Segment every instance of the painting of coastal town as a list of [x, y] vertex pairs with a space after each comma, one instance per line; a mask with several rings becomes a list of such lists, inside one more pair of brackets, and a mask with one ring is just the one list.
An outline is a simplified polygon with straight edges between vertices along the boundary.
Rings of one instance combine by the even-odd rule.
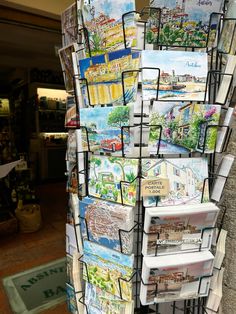
[[81, 78], [87, 80], [88, 85], [81, 83], [85, 106], [106, 105], [123, 105], [124, 103], [134, 102], [136, 98], [138, 79], [138, 74], [135, 72], [124, 75], [124, 91], [122, 85], [122, 72], [130, 70], [139, 70], [140, 52], [131, 52], [130, 48], [121, 50], [81, 60], [79, 60], [79, 63]]
[[208, 177], [208, 163], [206, 158], [202, 157], [197, 157], [193, 158], [183, 158], [161, 159], [148, 159], [142, 160], [142, 176], [148, 179], [152, 179], [157, 177], [169, 179], [169, 193], [165, 196], [143, 196], [144, 207], [166, 206], [170, 206], [184, 204], [194, 204], [201, 203], [201, 199], [206, 203], [209, 199], [209, 194], [207, 181], [203, 192], [204, 179]]
[[217, 136], [217, 126], [219, 122], [221, 106], [217, 105], [203, 105], [194, 103], [170, 102], [154, 102], [150, 114], [149, 150], [150, 154], [156, 154], [159, 145], [159, 154], [187, 154], [196, 151], [207, 153], [213, 153], [215, 148]]
[[[84, 5], [83, 12], [84, 25], [87, 29], [89, 38], [90, 49], [92, 56], [101, 54], [125, 48], [124, 43], [123, 29], [122, 20], [122, 15], [128, 12], [135, 10], [135, 0], [90, 0], [90, 4]], [[134, 14], [128, 14], [124, 19], [126, 42], [126, 47], [131, 47], [136, 45], [136, 27]]]
[[206, 47], [209, 41], [208, 32], [210, 35], [210, 41], [213, 42], [212, 36], [215, 38], [218, 21], [213, 13], [216, 13], [221, 11], [222, 0], [154, 0], [150, 0], [150, 5], [153, 7], [161, 8], [161, 23], [159, 39], [159, 45], [193, 47]]
[[85, 304], [87, 305], [87, 309], [88, 313], [93, 314], [91, 313], [102, 314], [106, 314], [110, 313], [115, 314], [132, 314], [133, 312], [133, 301], [128, 302], [120, 299], [120, 298], [113, 295], [99, 288], [98, 287], [87, 282], [85, 286]]
[[127, 159], [119, 157], [97, 156], [93, 155], [90, 159], [89, 184], [88, 183], [90, 197], [92, 196], [110, 201], [127, 205], [135, 206], [136, 200], [137, 177], [138, 171], [138, 159]]
[[153, 69], [143, 69], [142, 74], [142, 90], [143, 100], [148, 100], [157, 99], [166, 101], [170, 100], [179, 101], [204, 101], [206, 88], [207, 74], [208, 69], [207, 60], [207, 53], [184, 51], [155, 51], [147, 50], [141, 52], [141, 62], [143, 68], [155, 68]]
[[148, 234], [143, 234], [143, 255], [148, 255], [155, 256], [153, 255], [174, 254], [183, 252], [198, 251], [201, 245], [202, 250], [210, 249], [211, 241], [213, 230], [207, 230], [202, 234], [203, 229], [213, 228], [216, 221], [218, 212], [217, 210], [213, 211], [198, 212], [197, 209], [189, 209], [189, 213], [182, 213], [183, 206], [181, 206], [178, 213], [176, 210], [170, 213], [167, 210], [165, 215], [159, 213], [160, 207], [156, 208], [156, 213], [153, 212], [151, 208], [146, 208], [145, 217], [149, 222], [146, 230]]
[[[83, 275], [85, 280], [94, 285], [107, 292], [119, 297], [122, 295], [123, 300], [132, 301], [132, 282], [127, 282], [120, 279], [122, 278], [128, 280], [131, 278], [133, 271], [134, 255], [126, 255], [89, 241], [84, 240], [84, 251], [83, 262], [86, 263], [87, 267], [84, 267]], [[119, 280], [120, 282], [120, 288], [119, 285]]]
[[[144, 281], [150, 284], [154, 285], [141, 285], [141, 301], [143, 305], [150, 304], [154, 303], [154, 301], [158, 303], [165, 302], [169, 302], [177, 300], [193, 298], [197, 297], [199, 293], [199, 286], [203, 285], [207, 288], [203, 290], [205, 291], [204, 295], [207, 295], [209, 288], [210, 278], [213, 264], [211, 260], [201, 260], [197, 262], [192, 262], [187, 253], [186, 258], [185, 265], [175, 265], [169, 267], [164, 265], [164, 263], [162, 267], [154, 268], [147, 268], [144, 261], [144, 266], [146, 274], [147, 279]], [[205, 275], [210, 277], [200, 282], [200, 277]], [[151, 258], [156, 259], [155, 256]]]
[[93, 152], [110, 153], [121, 156], [122, 154], [122, 148], [124, 153], [126, 153], [131, 149], [132, 137], [131, 132], [129, 132], [129, 128], [121, 128], [125, 126], [129, 126], [133, 124], [132, 118], [133, 114], [133, 106], [127, 106], [104, 107], [84, 108], [80, 109], [80, 120], [82, 131], [82, 143], [84, 147], [89, 146], [89, 150]]
[[[133, 233], [129, 231], [133, 228], [134, 224], [134, 217], [133, 208], [129, 206], [125, 206], [87, 197], [80, 201], [79, 204], [81, 220], [81, 230], [83, 238], [89, 238], [89, 240], [115, 250], [121, 251], [126, 254], [131, 254], [133, 246]], [[118, 233], [121, 229], [126, 231]]]

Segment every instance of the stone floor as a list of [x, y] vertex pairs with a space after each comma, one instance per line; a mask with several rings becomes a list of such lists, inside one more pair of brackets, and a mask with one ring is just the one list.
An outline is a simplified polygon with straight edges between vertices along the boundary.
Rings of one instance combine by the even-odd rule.
[[[28, 269], [54, 260], [65, 256], [65, 225], [66, 219], [67, 197], [65, 190], [65, 182], [61, 182], [57, 183], [46, 183], [37, 187], [43, 219], [43, 227], [37, 232], [29, 234], [21, 234], [19, 233], [0, 239], [0, 279]], [[0, 280], [0, 314], [11, 314], [12, 312], [2, 284], [2, 280]], [[66, 305], [65, 303], [52, 309], [42, 312], [44, 314], [58, 314], [67, 313]]]

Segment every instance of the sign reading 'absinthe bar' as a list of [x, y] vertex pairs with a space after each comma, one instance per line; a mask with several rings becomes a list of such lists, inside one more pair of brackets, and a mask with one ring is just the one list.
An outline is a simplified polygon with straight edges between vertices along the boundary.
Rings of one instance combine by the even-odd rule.
[[[26, 313], [23, 311], [31, 311], [28, 313], [35, 313], [39, 310], [50, 307], [53, 305], [65, 300], [66, 294], [65, 281], [66, 283], [66, 263], [64, 257], [63, 259], [57, 260], [49, 264], [44, 265], [10, 277], [4, 278], [4, 285], [6, 289], [11, 305], [15, 313]], [[14, 298], [14, 303], [10, 301]]]

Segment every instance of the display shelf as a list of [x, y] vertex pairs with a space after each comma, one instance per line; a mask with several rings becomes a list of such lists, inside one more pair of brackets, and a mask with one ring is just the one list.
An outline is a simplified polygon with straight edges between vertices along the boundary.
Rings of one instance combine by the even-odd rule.
[[[196, 281], [198, 284], [193, 293], [188, 295], [187, 288], [183, 297], [179, 289], [181, 278], [173, 283], [171, 278], [167, 279], [160, 279], [160, 282], [144, 282], [142, 275], [144, 261], [149, 256], [144, 256], [142, 249], [144, 236], [156, 235], [160, 240], [160, 232], [150, 233], [144, 230], [145, 214], [147, 209], [163, 206], [172, 206], [177, 207], [183, 203], [194, 205], [198, 203], [202, 206], [208, 202], [215, 203], [217, 208], [218, 203], [211, 199], [212, 188], [215, 182], [221, 175], [214, 175], [216, 167], [216, 159], [221, 155], [216, 153], [216, 134], [222, 129], [227, 128], [226, 135], [223, 140], [223, 152], [227, 147], [231, 131], [231, 126], [221, 124], [213, 119], [211, 114], [212, 123], [203, 120], [208, 118], [203, 115], [198, 122], [189, 118], [186, 124], [192, 123], [197, 125], [195, 134], [191, 136], [197, 137], [197, 145], [186, 151], [174, 154], [174, 150], [169, 153], [160, 153], [164, 137], [166, 143], [172, 148], [178, 142], [179, 130], [175, 132], [175, 144], [171, 143], [171, 139], [165, 127], [158, 123], [154, 124], [149, 122], [150, 114], [150, 109], [155, 101], [166, 102], [170, 104], [176, 100], [166, 98], [160, 99], [164, 91], [169, 89], [170, 84], [167, 77], [161, 89], [161, 76], [172, 77], [179, 82], [186, 82], [185, 87], [188, 86], [191, 90], [191, 84], [198, 82], [205, 84], [202, 98], [196, 99], [179, 98], [175, 101], [204, 105], [215, 104], [220, 85], [224, 77], [229, 77], [230, 81], [225, 97], [228, 101], [234, 75], [222, 72], [222, 58], [214, 45], [213, 38], [220, 32], [219, 21], [224, 22], [222, 13], [212, 12], [209, 16], [209, 23], [204, 26], [201, 22], [197, 27], [198, 31], [192, 30], [193, 35], [201, 37], [198, 32], [202, 34], [202, 42], [194, 43], [186, 39], [189, 44], [183, 44], [179, 41], [179, 45], [163, 42], [163, 34], [159, 33], [166, 13], [164, 8], [154, 8], [146, 7], [140, 12], [132, 10], [121, 15], [124, 46], [126, 49], [130, 44], [127, 39], [130, 35], [126, 33], [126, 18], [141, 12], [141, 16], [156, 10], [158, 32], [156, 40], [152, 47], [146, 42], [148, 27], [155, 25], [148, 18], [154, 18], [150, 14], [146, 21], [138, 20], [143, 25], [144, 35], [142, 49], [165, 51], [178, 50], [200, 54], [204, 51], [208, 72], [199, 79], [193, 70], [190, 74], [176, 75], [177, 70], [168, 68], [171, 74], [158, 67], [146, 67], [142, 64], [138, 69], [124, 71], [120, 73], [121, 78], [116, 83], [121, 84], [123, 104], [124, 107], [128, 105], [127, 92], [124, 79], [132, 74], [138, 76], [145, 71], [156, 70], [156, 76], [150, 77], [155, 83], [148, 83], [155, 86], [153, 99], [144, 99], [138, 96], [135, 106], [139, 103], [139, 108], [134, 107], [135, 124], [120, 125], [117, 131], [121, 149], [105, 149], [93, 133], [99, 133], [103, 142], [109, 132], [108, 127], [102, 132], [99, 127], [83, 126], [75, 130], [75, 134], [83, 133], [82, 137], [74, 137], [77, 145], [69, 142], [67, 159], [68, 187], [73, 180], [73, 190], [67, 189], [69, 193], [88, 204], [101, 200], [105, 203], [108, 201], [117, 205], [123, 206], [128, 204], [133, 206], [134, 216], [134, 226], [128, 230], [118, 228], [119, 241], [116, 249], [124, 255], [123, 233], [133, 233], [133, 251], [134, 261], [133, 272], [126, 279], [121, 275], [117, 278], [109, 273], [107, 281], [114, 286], [114, 295], [118, 297], [117, 302], [122, 302], [127, 300], [122, 286], [133, 283], [132, 299], [135, 305], [132, 313], [154, 313], [158, 314], [175, 313], [205, 313], [205, 303], [209, 290], [210, 280], [212, 276], [213, 266], [208, 273], [189, 280], [182, 273], [182, 280], [189, 284]], [[87, 218], [80, 215], [80, 206], [70, 204], [75, 237], [74, 248], [82, 254], [83, 249], [86, 258], [80, 257], [79, 261], [84, 269], [84, 279], [89, 282], [92, 272], [98, 272], [97, 279], [93, 284], [102, 288], [99, 284], [107, 270], [99, 266], [99, 255], [103, 248], [98, 249], [94, 268], [90, 267], [90, 261], [86, 255], [91, 253], [86, 252], [87, 248], [84, 244], [84, 239], [92, 245], [97, 242], [103, 231], [99, 221], [92, 221], [90, 226]], [[91, 105], [91, 101], [99, 92], [99, 88], [94, 87], [95, 92], [91, 93], [93, 80], [90, 75], [90, 81], [80, 75], [81, 65], [78, 58], [73, 75], [78, 115], [86, 108], [91, 110], [97, 106]], [[151, 199], [151, 206], [143, 193], [143, 181], [149, 179], [154, 181], [161, 178], [165, 175], [171, 186], [166, 195], [160, 193], [161, 188], [156, 188], [159, 192], [154, 197], [154, 193], [148, 195]], [[197, 254], [204, 251], [203, 239], [206, 233], [211, 232], [208, 238], [207, 251], [213, 261], [213, 257], [209, 250], [213, 232], [216, 228], [214, 221], [214, 226], [201, 228], [200, 233], [199, 244], [196, 250]], [[94, 46], [94, 42], [86, 26], [87, 11], [85, 10], [82, 20], [86, 36], [84, 44], [87, 50], [87, 56], [91, 56], [98, 48]], [[160, 135], [156, 140], [156, 153], [151, 154], [148, 150], [148, 140], [147, 133], [152, 131], [155, 126]], [[149, 295], [154, 296], [154, 302], [147, 306], [144, 300], [140, 288], [143, 284], [153, 288]], [[87, 60], [95, 72], [96, 77], [103, 76], [105, 72], [98, 72], [99, 64], [105, 63], [100, 60], [96, 64], [92, 64], [95, 59], [99, 60], [99, 56]], [[84, 305], [84, 310], [86, 314], [90, 311], [85, 290], [84, 295], [77, 300], [75, 295], [75, 303]], [[125, 141], [128, 133], [132, 135], [133, 147], [129, 153], [125, 153]], [[129, 170], [125, 171], [122, 162], [130, 162], [137, 166], [137, 172]], [[207, 142], [212, 134], [215, 134], [215, 141], [211, 151], [207, 151]], [[95, 241], [89, 234], [97, 227], [100, 232]], [[89, 7], [92, 21], [96, 24], [95, 15], [95, 6]], [[99, 107], [113, 106], [113, 103], [100, 102], [99, 96]], [[155, 258], [159, 258], [157, 252], [162, 245], [155, 243]], [[108, 79], [108, 86], [111, 82], [109, 70], [104, 66]], [[186, 162], [183, 168], [177, 166], [176, 160]], [[85, 237], [79, 229], [84, 223], [86, 227]], [[104, 248], [109, 246], [109, 240], [105, 238], [108, 242], [99, 243]], [[201, 67], [197, 61], [193, 65], [190, 61], [190, 67]], [[198, 166], [190, 165], [190, 163], [199, 159]], [[179, 28], [184, 27], [183, 14], [182, 16]], [[202, 92], [200, 87], [193, 92], [196, 98], [197, 92]], [[168, 289], [168, 285], [178, 286], [172, 290]], [[104, 217], [104, 230], [108, 223]], [[94, 116], [94, 126], [96, 121], [100, 116]], [[103, 151], [96, 149], [96, 145], [102, 147]], [[108, 59], [108, 53], [104, 47], [104, 53]], [[139, 84], [139, 92], [145, 87]], [[166, 113], [170, 120], [172, 119], [171, 114]], [[123, 177], [118, 175], [119, 171], [123, 172]], [[112, 171], [114, 163], [118, 167]], [[190, 255], [186, 248], [185, 256]], [[102, 84], [107, 85], [103, 77]], [[200, 167], [200, 160], [205, 165]], [[171, 165], [168, 171], [167, 162]], [[148, 167], [150, 167], [150, 175], [148, 175]], [[171, 174], [169, 178], [167, 174], [169, 170]], [[184, 171], [188, 173], [184, 179]], [[160, 166], [155, 168], [155, 162]], [[161, 163], [166, 163], [163, 169]], [[84, 103], [82, 97], [87, 98]], [[226, 215], [224, 209], [222, 217]], [[135, 206], [132, 202], [135, 197]], [[88, 219], [94, 218], [91, 214]], [[160, 182], [158, 186], [165, 185]], [[189, 184], [193, 185], [191, 191]], [[96, 204], [98, 212], [100, 207]], [[150, 267], [150, 280], [152, 275]], [[88, 28], [93, 25], [88, 23]], [[214, 108], [214, 113], [219, 109]], [[80, 1], [76, 1], [77, 7]], [[186, 273], [191, 277], [187, 269]], [[176, 259], [175, 255], [170, 258]], [[181, 12], [186, 8], [182, 7]], [[188, 34], [189, 29], [185, 28]], [[172, 124], [177, 121], [170, 121]], [[96, 254], [96, 250], [91, 254]], [[172, 87], [171, 91], [176, 90]], [[178, 301], [180, 296], [182, 300]], [[161, 295], [165, 294], [166, 298]], [[96, 300], [98, 303], [99, 296]], [[169, 232], [166, 236], [170, 236]]]

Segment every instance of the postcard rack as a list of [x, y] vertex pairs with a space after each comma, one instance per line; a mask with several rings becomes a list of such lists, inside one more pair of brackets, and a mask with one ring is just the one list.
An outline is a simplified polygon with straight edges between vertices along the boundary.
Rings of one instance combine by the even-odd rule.
[[[137, 70], [131, 70], [122, 72], [121, 82], [122, 86], [123, 106], [127, 106], [128, 102], [126, 94], [125, 78], [130, 75], [138, 77], [144, 70], [156, 71], [157, 75], [156, 97], [149, 101], [141, 101], [140, 109], [133, 124], [120, 127], [120, 136], [122, 147], [119, 157], [136, 159], [138, 163], [138, 173], [136, 177], [129, 181], [123, 180], [119, 181], [121, 205], [126, 205], [123, 193], [125, 186], [137, 183], [137, 200], [135, 208], [135, 217], [133, 226], [130, 230], [118, 229], [119, 247], [118, 251], [124, 252], [122, 239], [124, 233], [134, 233], [134, 250], [135, 262], [132, 276], [129, 278], [118, 278], [118, 283], [120, 295], [120, 299], [123, 300], [122, 287], [121, 281], [132, 282], [133, 288], [134, 313], [150, 313], [163, 314], [170, 313], [177, 314], [181, 313], [188, 314], [195, 314], [208, 313], [205, 306], [206, 298], [199, 295], [198, 298], [169, 302], [167, 311], [163, 304], [155, 303], [147, 306], [143, 306], [140, 301], [140, 285], [155, 286], [155, 298], [158, 293], [158, 283], [145, 283], [141, 274], [143, 261], [142, 248], [142, 242], [143, 234], [149, 235], [150, 234], [160, 237], [160, 233], [149, 233], [144, 230], [144, 221], [145, 209], [149, 206], [144, 206], [144, 202], [141, 190], [142, 180], [142, 160], [149, 159], [157, 160], [161, 158], [165, 159], [165, 155], [160, 153], [161, 142], [163, 135], [163, 129], [162, 125], [148, 123], [145, 119], [150, 117], [144, 111], [144, 106], [153, 107], [153, 101], [159, 100], [160, 82], [160, 77], [161, 69], [152, 67], [144, 67]], [[156, 22], [156, 26], [158, 30], [156, 38], [154, 42], [154, 49], [159, 50], [170, 50], [173, 48], [180, 48], [186, 51], [199, 51], [199, 49], [205, 49], [209, 56], [210, 62], [210, 70], [208, 71], [204, 99], [201, 103], [215, 103], [220, 84], [225, 77], [229, 77], [230, 81], [225, 100], [229, 98], [230, 91], [232, 87], [233, 75], [223, 73], [222, 68], [222, 51], [218, 51], [216, 47], [209, 46], [210, 41], [212, 20], [217, 19], [219, 23], [216, 30], [219, 36], [222, 25], [230, 19], [224, 18], [224, 14], [215, 12], [211, 14], [208, 30], [204, 46], [190, 46], [164, 45], [161, 41], [159, 32], [161, 25], [162, 9], [155, 7], [144, 7], [140, 12], [133, 10], [122, 15], [122, 24], [124, 47], [127, 48], [126, 23], [126, 18], [131, 15], [139, 15], [139, 21], [143, 26], [143, 33], [144, 37], [143, 46], [143, 50], [146, 50], [148, 26], [148, 18], [153, 14], [157, 17]], [[203, 123], [201, 127], [202, 131], [198, 138], [199, 150], [193, 153], [179, 154], [178, 158], [189, 158], [203, 156], [207, 158], [209, 171], [208, 177], [204, 179], [201, 202], [204, 201], [205, 188], [209, 188], [210, 193], [215, 180], [219, 177], [229, 178], [216, 174], [216, 160], [217, 154], [215, 150], [211, 153], [206, 152], [208, 132], [212, 130], [219, 131], [226, 128], [226, 133], [220, 153], [226, 152], [232, 131], [229, 125], [219, 124], [213, 124], [209, 125]], [[87, 148], [77, 152], [76, 158], [77, 176], [77, 190], [80, 200], [89, 195], [89, 183], [90, 161], [91, 156], [101, 155], [112, 156], [112, 153], [99, 153], [93, 152], [89, 137], [90, 132], [87, 127], [81, 126], [76, 129], [80, 129], [87, 144]], [[92, 108], [88, 79], [82, 78], [79, 74], [75, 74], [73, 78], [74, 88], [74, 93], [78, 115], [79, 117], [81, 105], [79, 100], [81, 96], [78, 91], [78, 86], [82, 87], [86, 93], [88, 101], [87, 107]], [[89, 56], [92, 57], [89, 34], [88, 30], [85, 25], [82, 12], [78, 10], [80, 15], [81, 24], [77, 32], [78, 43], [84, 42], [85, 48]], [[158, 131], [159, 137], [157, 140], [156, 150], [155, 154], [146, 154], [145, 149], [147, 145], [144, 140], [144, 132], [154, 128]], [[134, 147], [137, 148], [138, 153], [133, 158], [125, 152], [125, 133], [129, 133], [135, 130], [138, 134], [138, 142], [134, 143]], [[85, 217], [78, 215], [75, 220], [80, 222], [74, 224], [77, 250], [79, 251], [80, 247], [79, 241], [77, 235], [77, 231], [83, 223], [85, 225], [86, 235], [82, 240], [92, 241], [89, 236], [88, 225]], [[85, 302], [85, 289], [74, 293], [79, 296], [79, 301], [84, 307], [84, 313], [88, 314], [88, 308]], [[201, 230], [201, 236], [199, 240], [199, 251], [203, 250], [202, 243], [203, 236], [205, 232], [210, 231], [209, 236], [209, 240], [211, 238], [215, 227], [213, 228], [205, 228]], [[78, 259], [85, 271], [85, 275], [89, 283], [88, 267], [82, 256]], [[219, 224], [221, 230], [227, 209], [223, 207], [221, 220]], [[199, 285], [198, 292], [200, 292], [202, 280], [213, 275], [205, 276], [199, 278]], [[78, 163], [83, 157], [84, 165], [83, 169], [80, 168]], [[227, 109], [226, 102], [220, 104], [223, 110]], [[157, 257], [158, 246], [162, 244], [156, 244], [155, 253]], [[83, 177], [83, 182], [81, 185], [79, 178]], [[147, 15], [147, 19], [141, 19]]]

